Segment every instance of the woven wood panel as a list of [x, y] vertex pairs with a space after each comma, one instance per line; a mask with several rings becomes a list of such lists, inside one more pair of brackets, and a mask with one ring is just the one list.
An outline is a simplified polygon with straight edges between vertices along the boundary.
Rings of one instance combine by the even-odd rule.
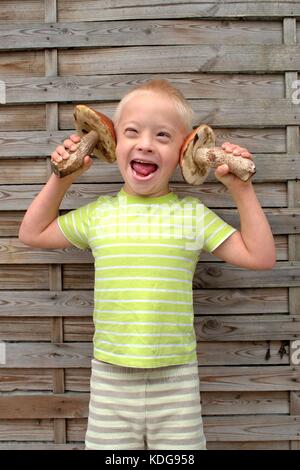
[[[29, 204], [50, 176], [49, 157], [55, 146], [68, 136], [73, 128], [72, 111], [75, 104], [86, 103], [111, 116], [118, 101], [129, 88], [154, 76], [165, 77], [181, 89], [195, 110], [195, 124], [205, 122], [215, 129], [218, 144], [228, 140], [246, 147], [254, 154], [257, 167], [254, 183], [256, 192], [271, 225], [277, 249], [277, 263], [273, 271], [249, 271], [220, 262], [210, 254], [202, 254], [194, 279], [194, 306], [204, 423], [209, 449], [300, 449], [300, 367], [295, 360], [295, 342], [300, 339], [300, 175], [299, 137], [300, 111], [296, 90], [300, 63], [300, 3], [293, 1], [204, 1], [190, 2], [157, 0], [151, 1], [14, 0], [0, 2], [0, 344], [3, 359], [0, 365], [0, 449], [83, 449], [88, 414], [90, 363], [92, 352], [93, 260], [90, 252], [81, 252], [75, 248], [63, 250], [44, 250], [27, 247], [18, 240], [19, 225]], [[101, 194], [115, 194], [123, 183], [117, 166], [96, 161], [91, 172], [86, 173], [70, 188], [61, 205], [61, 213], [92, 201]], [[178, 170], [172, 178], [171, 188], [180, 195], [198, 196], [228, 222], [239, 228], [239, 216], [231, 198], [212, 173], [200, 189], [187, 186]]]

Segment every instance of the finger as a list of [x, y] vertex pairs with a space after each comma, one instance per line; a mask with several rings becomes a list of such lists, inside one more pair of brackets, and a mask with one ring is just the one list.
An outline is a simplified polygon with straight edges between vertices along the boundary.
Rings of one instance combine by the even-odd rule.
[[93, 162], [92, 161], [91, 157], [87, 155], [87, 156], [84, 157], [84, 165], [89, 165]]
[[81, 140], [80, 136], [79, 136], [76, 134], [72, 134], [71, 136], [70, 134], [70, 139], [75, 143], [81, 142], [79, 141]]
[[66, 151], [65, 147], [63, 145], [59, 145], [55, 150], [61, 157]]
[[69, 148], [73, 145], [74, 145], [73, 141], [71, 139], [67, 139], [65, 140], [64, 140], [63, 144], [65, 148]]
[[56, 161], [54, 162], [58, 162], [62, 161], [62, 157], [55, 151], [51, 154], [51, 160]]
[[223, 144], [222, 147], [226, 152], [231, 153], [232, 153], [233, 149], [235, 148], [234, 145], [230, 144]]
[[56, 148], [56, 152], [63, 158], [61, 159], [65, 159], [69, 158], [69, 154], [67, 150], [66, 150], [64, 146], [59, 146]]
[[218, 167], [217, 168], [216, 170], [219, 175], [219, 176], [223, 176], [227, 174], [229, 172], [229, 168], [227, 164], [223, 164]]
[[248, 158], [252, 158], [252, 154], [251, 153], [247, 151], [243, 151], [241, 154], [243, 157]]
[[66, 139], [64, 142], [64, 147], [71, 151], [75, 151], [77, 149], [77, 145], [70, 139]]

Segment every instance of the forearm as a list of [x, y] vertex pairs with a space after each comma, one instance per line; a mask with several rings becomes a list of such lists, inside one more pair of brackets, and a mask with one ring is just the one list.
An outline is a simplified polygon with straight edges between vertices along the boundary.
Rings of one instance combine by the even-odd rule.
[[235, 192], [231, 190], [230, 192], [237, 206], [240, 217], [240, 230], [243, 241], [249, 253], [252, 257], [261, 260], [259, 261], [274, 259], [274, 263], [276, 258], [274, 239], [269, 224], [255, 193], [252, 183], [241, 190]]
[[57, 217], [61, 202], [66, 192], [74, 180], [72, 176], [63, 178], [61, 179], [52, 174], [48, 181], [39, 194], [35, 198], [27, 210], [20, 227], [19, 237], [26, 235], [34, 238], [44, 231], [47, 226]]

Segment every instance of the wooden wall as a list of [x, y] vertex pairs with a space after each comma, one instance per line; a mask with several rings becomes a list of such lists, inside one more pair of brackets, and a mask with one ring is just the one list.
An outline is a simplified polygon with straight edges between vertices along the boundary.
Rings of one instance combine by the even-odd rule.
[[[6, 359], [0, 366], [0, 449], [41, 448], [82, 449], [87, 422], [93, 326], [92, 318], [93, 261], [90, 253], [77, 250], [45, 250], [28, 248], [18, 240], [18, 226], [29, 204], [50, 176], [49, 157], [55, 146], [65, 138], [73, 127], [72, 110], [75, 103], [86, 103], [111, 116], [117, 102], [128, 88], [156, 75], [168, 78], [184, 92], [196, 112], [197, 123], [206, 122], [215, 128], [219, 143], [228, 140], [246, 147], [254, 154], [256, 161], [255, 190], [272, 226], [277, 248], [277, 265], [272, 271], [249, 271], [220, 262], [211, 255], [203, 255], [194, 278], [195, 321], [205, 429], [209, 449], [300, 449], [300, 368], [292, 353], [300, 332], [300, 182], [299, 130], [300, 107], [292, 98], [300, 64], [300, 3], [292, 1], [198, 1], [66, 0], [1, 0], [0, 5], [0, 278], [0, 339], [6, 351]], [[61, 212], [86, 204], [102, 194], [115, 194], [123, 184], [117, 167], [98, 162], [69, 189], [61, 207]], [[178, 170], [170, 186], [180, 195], [196, 195], [234, 226], [239, 227], [239, 218], [235, 207], [225, 188], [212, 175], [201, 189], [185, 185]]]

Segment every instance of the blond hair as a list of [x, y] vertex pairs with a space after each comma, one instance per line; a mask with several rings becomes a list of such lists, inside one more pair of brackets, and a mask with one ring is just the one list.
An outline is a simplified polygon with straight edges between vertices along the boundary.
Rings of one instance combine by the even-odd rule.
[[132, 90], [127, 93], [121, 100], [118, 105], [114, 114], [113, 119], [114, 124], [117, 125], [121, 115], [122, 110], [125, 104], [129, 102], [135, 96], [144, 92], [153, 92], [162, 95], [166, 96], [172, 100], [178, 112], [181, 117], [187, 133], [193, 129], [193, 121], [194, 113], [191, 107], [180, 90], [171, 84], [168, 80], [162, 79], [152, 79], [143, 84], [136, 87]]

